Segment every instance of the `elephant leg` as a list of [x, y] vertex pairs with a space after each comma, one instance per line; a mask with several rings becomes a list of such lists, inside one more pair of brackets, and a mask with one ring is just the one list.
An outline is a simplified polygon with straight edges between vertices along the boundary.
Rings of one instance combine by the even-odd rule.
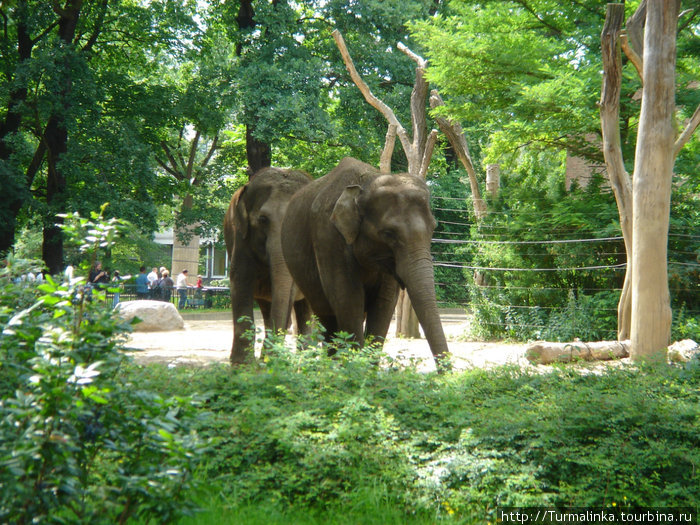
[[398, 298], [399, 288], [397, 281], [392, 277], [388, 276], [384, 276], [378, 290], [367, 298], [367, 317], [365, 329], [365, 337], [375, 337], [382, 345], [385, 339], [393, 316], [396, 304]]
[[253, 288], [253, 284], [255, 277], [254, 269], [247, 265], [245, 259], [238, 257], [242, 262], [232, 269], [230, 277], [231, 300], [233, 319], [233, 340], [230, 358], [231, 365], [239, 364], [255, 360], [253, 349], [255, 336]]
[[271, 313], [271, 303], [270, 301], [258, 299], [257, 302], [261, 312], [263, 319], [265, 332], [266, 336], [269, 330], [270, 332], [273, 328]]
[[250, 361], [254, 359], [254, 354], [249, 350], [254, 346], [255, 332], [255, 326], [253, 316], [253, 302], [252, 297], [243, 297], [232, 293], [232, 304], [234, 334], [230, 360], [232, 364], [238, 364]]
[[333, 355], [337, 352], [337, 349], [332, 346], [332, 342], [338, 329], [338, 325], [337, 318], [333, 315], [319, 315], [319, 320], [324, 329], [324, 338], [327, 348], [327, 353], [329, 357]]
[[297, 334], [307, 335], [311, 333], [311, 326], [310, 322], [311, 318], [311, 310], [308, 302], [304, 299], [294, 302], [294, 309]]

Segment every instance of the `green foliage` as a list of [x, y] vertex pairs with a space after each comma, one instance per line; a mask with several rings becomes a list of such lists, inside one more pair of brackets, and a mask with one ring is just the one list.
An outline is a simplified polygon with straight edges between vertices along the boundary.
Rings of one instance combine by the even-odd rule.
[[[163, 397], [127, 380], [120, 372], [128, 362], [123, 352], [123, 334], [130, 329], [107, 305], [104, 291], [87, 289], [81, 278], [63, 284], [48, 276], [42, 284], [14, 281], [29, 267], [11, 258], [0, 274], [0, 466], [0, 520], [16, 523], [124, 523], [136, 517], [167, 522], [194, 509], [187, 494], [195, 485], [191, 475], [203, 445], [192, 428], [198, 417], [193, 398], [178, 396]], [[123, 224], [105, 221], [97, 214], [90, 220], [71, 214], [64, 231], [80, 237], [80, 248], [94, 261], [99, 249], [109, 249]]]
[[642, 369], [613, 367], [594, 375], [572, 366], [536, 374], [509, 367], [439, 375], [395, 368], [374, 350], [358, 351], [339, 340], [338, 360], [327, 358], [313, 339], [293, 353], [280, 338], [267, 345], [265, 363], [231, 370], [228, 366], [211, 366], [205, 369], [150, 367], [126, 370], [133, 381], [159, 390], [162, 394], [207, 392], [206, 408], [212, 415], [199, 432], [219, 439], [199, 474], [212, 488], [205, 504], [212, 507], [206, 515], [189, 519], [185, 523], [261, 523], [261, 515], [271, 515], [270, 522], [325, 523], [367, 523], [368, 516], [387, 517], [386, 523], [495, 523], [496, 506], [598, 506], [603, 507], [694, 506], [700, 496], [697, 469], [700, 422], [697, 362], [676, 368]]

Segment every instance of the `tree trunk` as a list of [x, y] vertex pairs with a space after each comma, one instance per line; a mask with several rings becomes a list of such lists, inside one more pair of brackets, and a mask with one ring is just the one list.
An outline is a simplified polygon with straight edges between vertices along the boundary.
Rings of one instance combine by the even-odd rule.
[[[199, 252], [200, 240], [198, 235], [194, 233], [194, 226], [190, 224], [180, 224], [176, 221], [174, 232], [172, 260], [172, 266], [171, 270], [173, 274], [178, 274], [184, 269], [188, 269], [188, 280], [189, 284], [194, 284], [194, 280], [199, 272]], [[183, 200], [181, 207], [181, 213], [191, 209], [193, 204], [193, 197], [189, 193]], [[181, 238], [185, 238], [186, 242], [182, 242]]]
[[49, 120], [44, 135], [44, 139], [47, 145], [48, 159], [48, 171], [46, 193], [46, 201], [48, 213], [45, 219], [43, 230], [42, 257], [50, 274], [54, 275], [63, 271], [63, 236], [62, 231], [58, 225], [61, 221], [57, 214], [67, 211], [67, 182], [63, 170], [59, 164], [60, 158], [67, 152], [67, 130], [63, 118], [52, 116]]
[[648, 0], [643, 59], [644, 85], [636, 150], [633, 186], [633, 259], [632, 278], [631, 355], [634, 360], [664, 360], [670, 339], [671, 315], [667, 268], [667, 250], [672, 173], [675, 158], [674, 149], [676, 131], [674, 126], [675, 94], [676, 32], [680, 0]]
[[404, 289], [400, 291], [396, 309], [396, 335], [400, 337], [411, 338], [420, 338], [419, 321], [415, 311], [414, 310], [409, 296], [406, 290]]
[[615, 195], [627, 257], [627, 268], [623, 288], [618, 305], [618, 340], [630, 339], [631, 313], [631, 290], [630, 286], [633, 262], [632, 253], [632, 243], [633, 235], [632, 226], [633, 216], [632, 193], [632, 181], [625, 168], [622, 154], [619, 121], [619, 112], [622, 69], [619, 39], [624, 17], [624, 4], [608, 4], [605, 23], [601, 36], [603, 71], [603, 80], [600, 104], [601, 129], [603, 140], [603, 151], [608, 179]]
[[[70, 99], [72, 88], [72, 81], [70, 60], [66, 55], [63, 65], [59, 82], [61, 89], [59, 95], [60, 102], [49, 119], [44, 136], [47, 149], [48, 161], [47, 188], [46, 198], [48, 213], [45, 220], [42, 249], [42, 257], [50, 273], [55, 274], [63, 271], [63, 235], [61, 229], [56, 225], [61, 221], [56, 215], [67, 211], [68, 198], [65, 168], [60, 162], [61, 158], [67, 151], [68, 136], [66, 118], [70, 105]], [[55, 9], [60, 17], [58, 28], [59, 37], [65, 47], [72, 47], [81, 8], [83, 4], [82, 0], [72, 0], [62, 9]]]
[[[255, 126], [252, 124], [246, 124], [246, 153], [248, 165], [247, 171], [249, 178], [262, 168], [271, 166], [271, 145], [261, 141], [254, 137]], [[256, 26], [255, 13], [252, 0], [242, 0], [237, 14], [236, 21], [239, 29], [246, 30], [253, 30]], [[243, 50], [242, 44], [240, 40], [236, 45], [236, 56], [241, 57]], [[246, 109], [246, 114], [250, 111]]]
[[271, 148], [270, 144], [259, 140], [253, 136], [254, 129], [251, 125], [247, 125], [246, 130], [246, 152], [248, 164], [248, 174], [249, 178], [262, 168], [271, 166]]

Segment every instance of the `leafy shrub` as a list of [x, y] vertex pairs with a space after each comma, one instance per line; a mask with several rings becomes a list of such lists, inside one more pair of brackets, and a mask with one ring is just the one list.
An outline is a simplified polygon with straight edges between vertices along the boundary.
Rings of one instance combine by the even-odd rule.
[[697, 402], [700, 366], [610, 369], [601, 374], [583, 374], [575, 367], [553, 369], [551, 373], [532, 373], [511, 367], [438, 375], [375, 365], [387, 358], [374, 351], [356, 350], [340, 337], [336, 359], [329, 359], [314, 341], [296, 352], [279, 339], [267, 345], [265, 362], [232, 370], [227, 366], [211, 366], [206, 369], [147, 367], [127, 371], [135, 383], [152, 385], [166, 395], [172, 392], [207, 392], [206, 408], [214, 415], [199, 432], [219, 439], [198, 475], [209, 483], [220, 509], [210, 514], [236, 516], [218, 523], [262, 523], [251, 516], [275, 514], [274, 523], [320, 523], [366, 523], [362, 518], [392, 508], [396, 523], [495, 523], [497, 506], [693, 506], [700, 496], [700, 485], [696, 465], [700, 460], [700, 413]]
[[[49, 277], [42, 284], [16, 284], [15, 278], [22, 265], [14, 261], [0, 272], [0, 387], [3, 393], [0, 412], [0, 520], [15, 523], [123, 523], [136, 516], [166, 522], [193, 509], [189, 492], [194, 485], [191, 474], [202, 445], [192, 428], [198, 416], [192, 399], [181, 397], [164, 398], [126, 380], [120, 373], [127, 360], [122, 351], [123, 333], [129, 329], [108, 307], [103, 291], [87, 289], [80, 278], [66, 284]], [[67, 232], [82, 234], [82, 250], [95, 256], [98, 246], [109, 247], [121, 228], [117, 221], [103, 222], [96, 213], [91, 220], [69, 217]]]
[[672, 326], [672, 341], [679, 341], [685, 339], [691, 339], [700, 342], [700, 318], [689, 315], [684, 303], [674, 314]]

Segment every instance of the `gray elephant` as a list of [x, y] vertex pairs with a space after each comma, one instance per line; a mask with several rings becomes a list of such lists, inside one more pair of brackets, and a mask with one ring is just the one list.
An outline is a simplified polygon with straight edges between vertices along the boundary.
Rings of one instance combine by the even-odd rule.
[[234, 331], [230, 359], [233, 364], [253, 360], [253, 341], [249, 336], [253, 331], [253, 301], [257, 301], [263, 316], [266, 330], [286, 330], [289, 325], [292, 307], [295, 311], [298, 328], [304, 332], [311, 315], [310, 309], [295, 286], [283, 258], [280, 239], [281, 223], [291, 197], [298, 190], [311, 182], [310, 176], [302, 171], [266, 167], [258, 171], [245, 186], [239, 189], [233, 196], [224, 220], [224, 234], [230, 262], [230, 284]]
[[290, 201], [282, 226], [282, 247], [286, 263], [294, 279], [326, 330], [326, 336], [338, 331], [349, 332], [361, 346], [366, 336], [386, 337], [398, 296], [399, 286], [406, 288], [436, 361], [444, 357], [448, 350], [437, 307], [430, 244], [436, 223], [429, 207], [429, 190], [422, 179], [407, 174], [389, 175], [379, 173], [375, 168], [356, 159], [345, 158], [331, 172], [299, 190]]

